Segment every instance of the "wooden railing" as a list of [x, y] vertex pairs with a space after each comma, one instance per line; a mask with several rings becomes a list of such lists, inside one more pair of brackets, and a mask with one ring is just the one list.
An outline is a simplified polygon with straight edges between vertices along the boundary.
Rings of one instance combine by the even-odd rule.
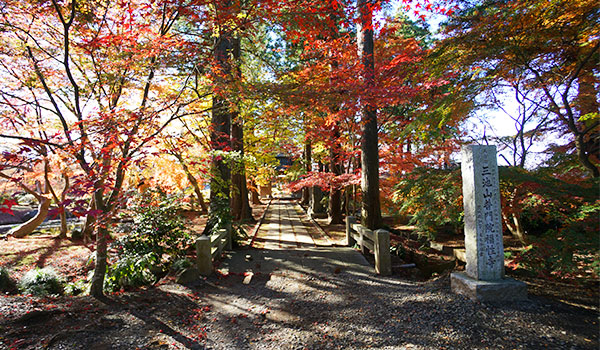
[[223, 250], [232, 250], [232, 232], [231, 225], [228, 225], [226, 229], [219, 229], [216, 234], [208, 236], [200, 236], [196, 241], [196, 251], [197, 255], [196, 262], [197, 267], [201, 275], [208, 276], [213, 272], [213, 262], [219, 259]]
[[375, 269], [377, 274], [382, 275], [391, 275], [390, 237], [390, 235], [388, 231], [381, 229], [373, 231], [359, 224], [353, 216], [346, 216], [346, 231], [347, 245], [351, 247], [357, 243], [364, 255], [367, 249], [373, 252], [375, 259]]

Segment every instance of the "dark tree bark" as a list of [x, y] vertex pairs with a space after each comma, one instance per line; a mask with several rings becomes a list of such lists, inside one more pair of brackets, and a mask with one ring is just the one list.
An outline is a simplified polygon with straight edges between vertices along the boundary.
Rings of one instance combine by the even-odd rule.
[[[330, 196], [328, 204], [328, 224], [339, 224], [343, 223], [342, 206], [342, 198], [341, 189], [332, 186], [330, 190]], [[342, 175], [341, 152], [339, 142], [340, 133], [337, 125], [334, 125], [332, 135], [332, 144], [330, 148], [330, 171], [337, 176]]]
[[[231, 174], [229, 163], [219, 151], [225, 152], [230, 147], [231, 115], [230, 102], [226, 99], [224, 86], [231, 78], [232, 69], [231, 64], [231, 57], [233, 49], [233, 39], [231, 35], [225, 28], [221, 28], [219, 35], [215, 40], [214, 56], [215, 62], [213, 77], [216, 87], [212, 99], [213, 103], [211, 121], [211, 149], [214, 153], [211, 162], [210, 200], [209, 211], [209, 218], [203, 234], [209, 234], [213, 229], [225, 216], [230, 216], [225, 212], [229, 210]], [[229, 2], [227, 1], [222, 6], [226, 10]]]
[[[98, 298], [103, 297], [103, 291], [104, 281], [107, 269], [107, 242], [108, 230], [105, 225], [102, 224], [97, 226], [96, 235], [95, 268], [92, 277], [90, 289], [90, 295]], [[95, 190], [93, 198], [97, 209], [103, 212], [109, 211], [104, 202], [104, 198], [103, 194], [104, 190], [102, 184], [95, 184]]]
[[[310, 216], [314, 216], [318, 214], [325, 214], [325, 208], [322, 202], [324, 196], [323, 192], [319, 186], [314, 186], [309, 189], [310, 196], [308, 213]], [[324, 171], [324, 165], [319, 161], [318, 166], [320, 172]]]
[[[95, 216], [91, 214], [87, 214], [83, 229], [82, 230], [82, 238], [84, 243], [86, 244], [90, 242], [94, 229], [94, 225], [96, 221], [96, 217]], [[93, 197], [90, 201], [89, 208], [90, 211], [95, 211], [95, 201]]]
[[368, 0], [356, 0], [359, 13], [359, 20], [357, 24], [357, 31], [358, 53], [363, 67], [362, 78], [366, 93], [364, 98], [361, 125], [361, 157], [362, 175], [361, 179], [362, 201], [362, 224], [371, 230], [381, 227], [381, 217], [379, 191], [379, 168], [378, 145], [377, 110], [373, 97], [368, 94], [373, 91], [375, 85], [374, 62], [374, 48], [373, 33], [372, 12], [368, 6]]
[[[598, 152], [600, 152], [600, 126], [597, 118], [590, 118], [583, 122], [583, 130], [576, 138], [576, 144], [577, 154], [580, 162], [589, 170], [593, 177], [600, 177], [600, 171], [597, 164], [598, 158]], [[595, 59], [591, 59], [588, 63], [583, 66], [578, 81], [578, 88], [577, 103], [580, 111], [580, 115], [583, 116], [593, 113], [600, 113], [600, 104], [597, 98], [598, 94], [597, 88], [598, 80], [594, 75], [593, 71]], [[599, 54], [594, 55], [597, 58]]]
[[260, 196], [258, 192], [258, 188], [256, 184], [257, 183], [251, 182], [250, 195], [251, 193], [252, 200], [252, 204], [257, 205], [263, 204], [262, 203], [260, 200]]
[[[306, 173], [309, 173], [312, 169], [312, 146], [310, 141], [307, 136], [305, 142], [304, 147], [304, 151], [305, 167]], [[301, 204], [306, 205], [310, 204], [310, 190], [308, 187], [304, 187], [306, 188], [303, 188]]]
[[[231, 206], [233, 219], [237, 221], [254, 221], [252, 214], [252, 209], [249, 202], [248, 190], [246, 178], [244, 155], [244, 126], [243, 121], [238, 112], [232, 112], [231, 137], [231, 142], [232, 150], [240, 153], [240, 164], [237, 164], [232, 174], [232, 193]], [[237, 80], [241, 78], [241, 72], [240, 63], [241, 55], [240, 38], [235, 38], [233, 42], [233, 56], [236, 66], [235, 72]]]

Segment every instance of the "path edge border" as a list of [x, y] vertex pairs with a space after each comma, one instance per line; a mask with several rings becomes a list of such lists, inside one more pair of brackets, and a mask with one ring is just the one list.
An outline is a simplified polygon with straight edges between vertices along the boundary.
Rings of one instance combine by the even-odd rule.
[[296, 201], [296, 205], [297, 205], [301, 208], [305, 215], [308, 219], [317, 229], [327, 240], [331, 247], [333, 247], [338, 246], [332, 242], [334, 241], [331, 238], [331, 237], [311, 215], [309, 215], [307, 210], [301, 205]]
[[251, 234], [252, 238], [250, 242], [249, 247], [252, 248], [255, 241], [256, 236], [260, 227], [262, 224], [266, 216], [267, 211], [268, 211], [273, 200], [273, 198], [270, 198], [264, 211], [258, 222], [253, 229], [252, 233]]

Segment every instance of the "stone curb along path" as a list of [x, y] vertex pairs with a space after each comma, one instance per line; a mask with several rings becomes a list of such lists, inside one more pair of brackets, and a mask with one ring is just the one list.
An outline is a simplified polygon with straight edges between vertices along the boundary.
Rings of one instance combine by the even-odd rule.
[[249, 235], [251, 236], [250, 247], [252, 247], [257, 233], [261, 226], [265, 218], [268, 211], [273, 200], [273, 198], [270, 198], [264, 211], [259, 220], [253, 229], [253, 232]]

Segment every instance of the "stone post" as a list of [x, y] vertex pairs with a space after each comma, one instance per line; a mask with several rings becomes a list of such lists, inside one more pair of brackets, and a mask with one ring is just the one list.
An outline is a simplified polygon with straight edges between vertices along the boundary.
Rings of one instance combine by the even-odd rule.
[[232, 224], [230, 223], [228, 223], [226, 227], [227, 232], [226, 235], [227, 240], [226, 241], [225, 250], [229, 251], [233, 250], [233, 235]]
[[211, 245], [210, 236], [202, 235], [197, 239], [196, 244], [196, 255], [197, 253], [196, 261], [196, 265], [198, 270], [201, 275], [206, 276], [210, 275], [212, 272], [212, 262]]
[[357, 222], [356, 221], [355, 217], [351, 216], [347, 216], [346, 219], [346, 238], [347, 246], [353, 247], [356, 243], [355, 239], [352, 236], [352, 225]]
[[453, 273], [451, 277], [451, 285], [454, 292], [482, 301], [515, 300], [525, 299], [527, 294], [525, 284], [512, 279], [504, 278], [504, 258], [498, 171], [496, 150], [496, 146], [468, 145], [462, 147], [462, 170], [466, 259], [466, 273]]
[[375, 267], [377, 274], [385, 276], [391, 275], [392, 271], [391, 270], [390, 242], [390, 234], [387, 230], [379, 229], [374, 231], [374, 245]]

